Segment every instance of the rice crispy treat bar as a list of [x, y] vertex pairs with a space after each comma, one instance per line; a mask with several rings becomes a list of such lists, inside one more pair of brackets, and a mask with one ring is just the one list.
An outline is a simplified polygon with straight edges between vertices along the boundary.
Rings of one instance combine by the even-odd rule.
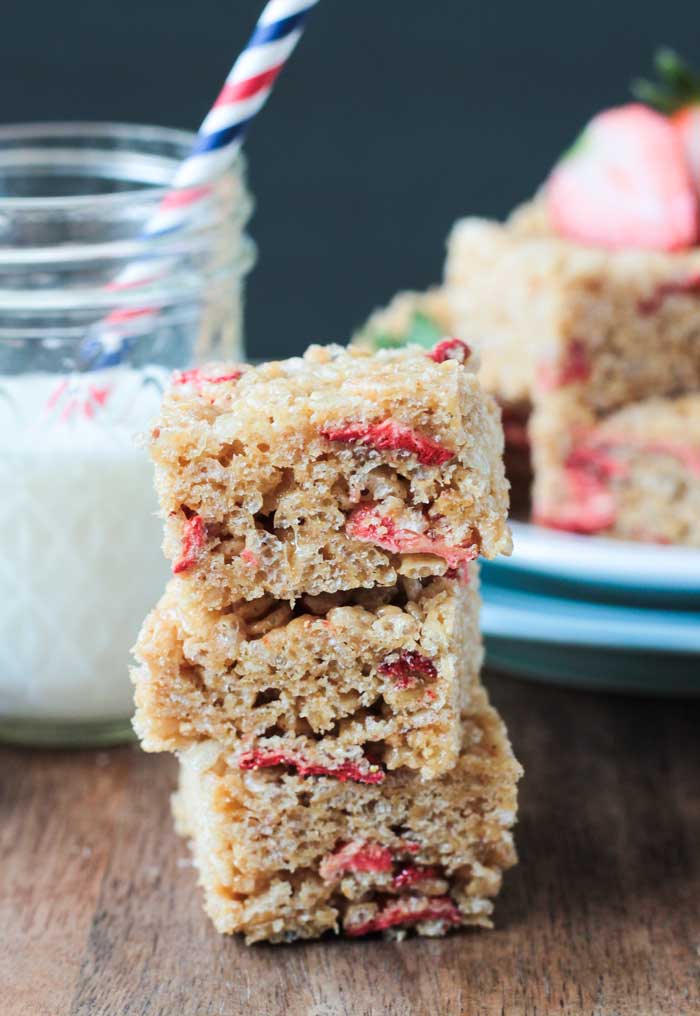
[[299, 772], [321, 771], [357, 782], [381, 783], [388, 771], [405, 765], [429, 779], [454, 766], [459, 753], [460, 713], [468, 706], [478, 679], [483, 654], [478, 624], [479, 600], [474, 562], [470, 584], [448, 579], [403, 579], [395, 586], [303, 597], [294, 605], [267, 597], [221, 612], [181, 607], [174, 581], [143, 627], [136, 650], [142, 665], [132, 672], [137, 708], [134, 725], [146, 751], [177, 751], [211, 738], [228, 747], [244, 767], [266, 766], [280, 759]]
[[213, 610], [266, 595], [285, 600], [344, 589], [396, 584], [399, 575], [414, 577], [454, 573], [480, 552], [489, 557], [511, 550], [506, 518], [508, 497], [501, 456], [503, 439], [497, 410], [460, 359], [461, 347], [447, 342], [432, 349], [384, 350], [373, 356], [367, 350], [312, 346], [304, 357], [252, 367], [211, 368], [182, 375], [166, 395], [150, 444], [166, 532], [164, 550], [172, 561], [182, 597]]
[[516, 783], [522, 773], [509, 745], [504, 726], [482, 692], [463, 722], [462, 751], [456, 766], [433, 782], [422, 782], [405, 769], [389, 775], [381, 785], [342, 783], [326, 776], [300, 776], [283, 768], [243, 771], [225, 747], [211, 741], [194, 746], [180, 756], [180, 786], [173, 803], [178, 831], [190, 839], [207, 911], [220, 933], [244, 932], [248, 943], [264, 940], [282, 942], [315, 937], [332, 930], [354, 937], [380, 931], [401, 935], [410, 928], [424, 935], [439, 935], [461, 925], [491, 926], [492, 899], [500, 889], [502, 872], [517, 861], [511, 832], [516, 810]]
[[[551, 430], [542, 436], [535, 521], [549, 526], [586, 533], [606, 534], [630, 540], [700, 546], [700, 393], [672, 399], [649, 399], [622, 409], [608, 416], [593, 428], [580, 427], [575, 417], [566, 425], [564, 447], [546, 444], [553, 438]], [[566, 419], [564, 406], [561, 419]]]
[[553, 234], [542, 202], [536, 201], [518, 210], [505, 225], [475, 218], [458, 221], [449, 239], [445, 278], [456, 335], [478, 348], [481, 361], [480, 380], [502, 405], [510, 462], [519, 439], [524, 460], [529, 442], [534, 476], [533, 511], [542, 518], [548, 517], [552, 496], [551, 469], [563, 470], [582, 432], [587, 432], [624, 406], [651, 398], [672, 396], [700, 390], [700, 249], [682, 253], [624, 250], [612, 251], [582, 246]]
[[449, 239], [444, 280], [457, 334], [481, 351], [481, 380], [486, 388], [507, 405], [539, 404], [551, 392], [567, 387], [593, 419], [649, 397], [674, 395], [700, 389], [700, 249], [673, 253], [585, 247], [553, 234], [543, 204], [537, 201], [518, 210], [505, 225], [475, 218], [458, 221]]

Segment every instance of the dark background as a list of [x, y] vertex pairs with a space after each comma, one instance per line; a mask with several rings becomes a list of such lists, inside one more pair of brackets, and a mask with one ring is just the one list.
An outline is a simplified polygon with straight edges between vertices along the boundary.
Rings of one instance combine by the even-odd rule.
[[[369, 310], [400, 288], [421, 287], [440, 278], [446, 232], [459, 214], [502, 215], [533, 191], [588, 117], [601, 107], [626, 101], [628, 80], [647, 69], [657, 43], [672, 44], [700, 63], [700, 6], [696, 0], [683, 3], [589, 2], [463, 2], [459, 0], [323, 0], [310, 16], [306, 34], [246, 143], [258, 210], [251, 226], [261, 257], [248, 286], [247, 332], [249, 353], [259, 356], [298, 350], [310, 340], [344, 340]], [[0, 120], [115, 119], [197, 128], [262, 7], [262, 0], [70, 0], [21, 4], [6, 0], [0, 43]]]

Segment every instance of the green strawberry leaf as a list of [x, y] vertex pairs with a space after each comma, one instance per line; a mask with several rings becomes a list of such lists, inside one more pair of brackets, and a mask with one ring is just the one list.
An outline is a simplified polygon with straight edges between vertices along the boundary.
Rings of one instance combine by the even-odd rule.
[[399, 348], [409, 345], [417, 345], [427, 348], [432, 348], [443, 336], [443, 331], [435, 321], [420, 311], [415, 311], [412, 317], [408, 330], [401, 335], [393, 335], [377, 333], [371, 336], [371, 343], [375, 349], [390, 348]]
[[657, 82], [639, 78], [631, 83], [631, 92], [639, 100], [663, 113], [670, 114], [691, 104], [700, 102], [700, 73], [695, 71], [673, 50], [665, 46], [655, 53], [654, 64], [658, 78]]

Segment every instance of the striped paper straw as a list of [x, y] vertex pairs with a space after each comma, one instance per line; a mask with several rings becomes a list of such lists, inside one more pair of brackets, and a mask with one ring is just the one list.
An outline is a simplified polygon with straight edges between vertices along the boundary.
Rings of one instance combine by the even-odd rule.
[[[144, 238], [155, 238], [180, 228], [189, 220], [200, 202], [208, 195], [211, 184], [232, 166], [244, 140], [249, 124], [264, 105], [278, 76], [301, 37], [306, 16], [319, 0], [268, 0], [247, 44], [236, 60], [215, 103], [200, 126], [191, 152], [175, 173], [170, 190], [144, 229]], [[86, 340], [81, 349], [81, 359], [92, 368], [111, 366], [120, 361], [128, 343], [121, 326], [129, 319], [147, 317], [158, 313], [151, 308], [135, 308], [112, 312], [97, 328], [94, 336]], [[133, 288], [156, 281], [166, 273], [171, 262], [160, 259], [129, 264], [108, 288], [117, 291]]]

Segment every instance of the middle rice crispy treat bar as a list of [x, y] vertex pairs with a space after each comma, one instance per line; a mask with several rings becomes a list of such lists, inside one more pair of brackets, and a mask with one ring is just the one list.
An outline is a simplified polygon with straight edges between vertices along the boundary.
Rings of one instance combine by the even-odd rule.
[[502, 462], [502, 433], [497, 410], [465, 363], [469, 356], [461, 343], [448, 340], [431, 349], [384, 350], [373, 356], [364, 350], [313, 346], [304, 357], [255, 367], [200, 370], [181, 376], [166, 397], [150, 446], [166, 528], [165, 551], [172, 561], [182, 598], [214, 610], [267, 595], [284, 601], [336, 590], [395, 585], [400, 575], [411, 577], [458, 574], [479, 552], [488, 557], [511, 550], [506, 517], [508, 497]]
[[209, 740], [181, 754], [180, 787], [173, 804], [179, 831], [190, 838], [208, 913], [220, 933], [244, 932], [247, 942], [311, 938], [333, 929], [354, 937], [380, 931], [397, 934], [412, 928], [424, 935], [440, 935], [462, 925], [490, 926], [491, 899], [499, 890], [502, 873], [516, 861], [511, 829], [515, 820], [516, 786], [521, 770], [512, 753], [503, 725], [481, 690], [463, 720], [462, 751], [455, 767], [434, 781], [424, 783], [403, 769], [376, 785], [341, 782], [326, 776], [303, 777], [284, 768], [244, 771], [226, 748]]
[[477, 563], [469, 565], [468, 584], [449, 579], [401, 579], [397, 586], [302, 597], [295, 606], [267, 597], [241, 604], [223, 613], [181, 606], [174, 581], [142, 630], [136, 650], [142, 665], [133, 671], [137, 709], [134, 725], [146, 750], [181, 750], [206, 738], [220, 742], [243, 770], [285, 765], [291, 772], [325, 774], [362, 783], [382, 783], [387, 771], [405, 766], [431, 779], [455, 765], [460, 751], [460, 714], [468, 707], [476, 688], [483, 654], [478, 626]]

